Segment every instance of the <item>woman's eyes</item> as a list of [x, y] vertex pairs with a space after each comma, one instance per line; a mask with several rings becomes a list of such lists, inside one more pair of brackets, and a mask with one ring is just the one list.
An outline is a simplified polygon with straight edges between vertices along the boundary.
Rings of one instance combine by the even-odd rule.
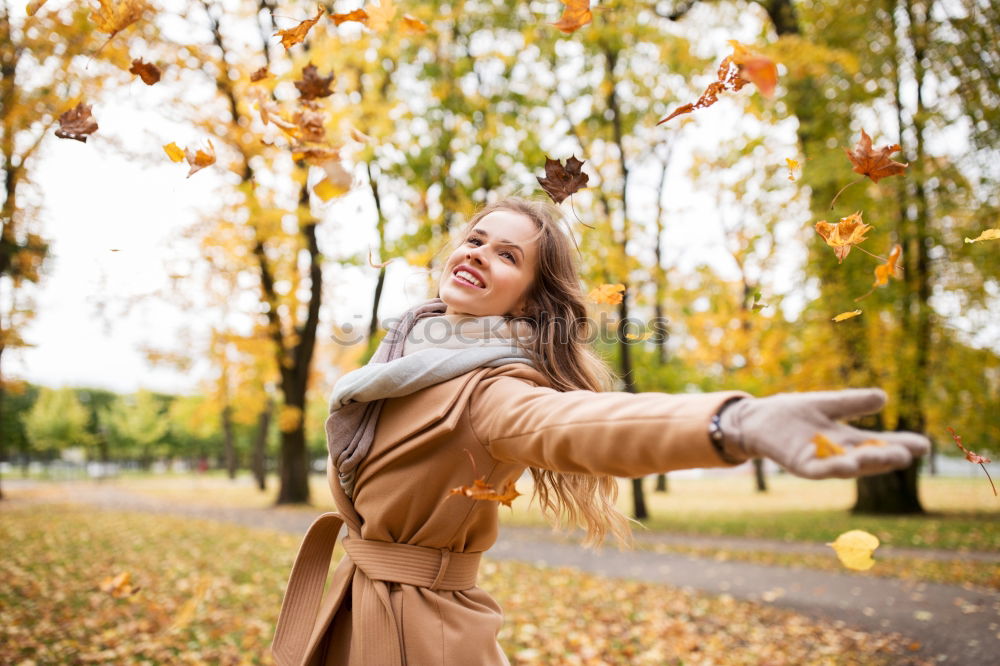
[[[511, 262], [516, 263], [515, 256], [511, 251], [505, 250], [500, 252], [501, 256], [505, 255], [509, 258]], [[483, 241], [477, 237], [471, 237], [466, 241], [470, 243], [475, 243], [478, 247]]]

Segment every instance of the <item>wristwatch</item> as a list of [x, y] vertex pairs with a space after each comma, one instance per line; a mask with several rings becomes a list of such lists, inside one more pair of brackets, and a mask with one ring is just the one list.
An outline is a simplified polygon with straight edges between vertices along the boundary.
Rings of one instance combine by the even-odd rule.
[[728, 464], [733, 465], [741, 464], [748, 459], [736, 457], [726, 450], [725, 443], [726, 445], [725, 435], [721, 426], [721, 416], [723, 412], [727, 407], [735, 402], [743, 399], [743, 397], [735, 397], [724, 402], [712, 417], [709, 423], [708, 430], [709, 438], [713, 446], [721, 459]]

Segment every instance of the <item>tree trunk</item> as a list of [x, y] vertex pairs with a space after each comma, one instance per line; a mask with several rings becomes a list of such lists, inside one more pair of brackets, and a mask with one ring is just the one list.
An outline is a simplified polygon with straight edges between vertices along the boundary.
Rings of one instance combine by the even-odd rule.
[[877, 514], [882, 515], [923, 513], [924, 510], [919, 500], [917, 483], [920, 460], [916, 459], [908, 468], [884, 474], [857, 478], [857, 499], [850, 512], [860, 514]]
[[280, 487], [276, 504], [299, 503], [308, 503], [310, 498], [308, 478], [309, 465], [304, 430], [300, 421], [299, 426], [289, 431], [281, 431], [281, 450], [279, 470]]
[[223, 433], [223, 443], [224, 463], [230, 479], [235, 479], [236, 473], [236, 459], [232, 424], [231, 413], [231, 406], [227, 405], [222, 410], [221, 418]]
[[632, 478], [633, 504], [633, 518], [640, 521], [648, 518], [649, 516], [646, 505], [642, 483], [644, 477]]
[[760, 458], [755, 458], [753, 461], [756, 488], [757, 492], [766, 492], [767, 488], [766, 477], [764, 471], [764, 461]]
[[256, 480], [259, 490], [266, 491], [266, 461], [267, 439], [273, 405], [272, 401], [269, 397], [264, 408], [260, 413], [258, 417], [258, 427], [256, 436], [254, 442], [251, 465], [253, 474]]
[[668, 493], [668, 487], [667, 474], [660, 474], [656, 475], [656, 484], [654, 490], [655, 492], [664, 493]]

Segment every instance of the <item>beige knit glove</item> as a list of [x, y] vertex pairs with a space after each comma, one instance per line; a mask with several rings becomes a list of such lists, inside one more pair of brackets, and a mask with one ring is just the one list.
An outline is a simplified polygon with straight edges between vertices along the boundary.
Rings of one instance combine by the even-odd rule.
[[[769, 457], [791, 473], [811, 480], [834, 477], [845, 478], [877, 474], [907, 467], [915, 457], [929, 453], [930, 441], [922, 435], [910, 432], [884, 432], [863, 430], [836, 421], [879, 412], [886, 403], [886, 392], [877, 388], [777, 394], [761, 398], [743, 398], [724, 407], [720, 419], [724, 450], [731, 457], [738, 460], [760, 457]], [[817, 457], [817, 446], [813, 439], [818, 432], [843, 449], [843, 453], [821, 457]], [[880, 440], [884, 445], [858, 445], [870, 439]]]

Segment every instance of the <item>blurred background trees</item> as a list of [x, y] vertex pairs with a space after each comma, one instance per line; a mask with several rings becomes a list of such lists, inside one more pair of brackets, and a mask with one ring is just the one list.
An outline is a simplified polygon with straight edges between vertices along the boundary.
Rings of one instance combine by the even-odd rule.
[[[564, 8], [559, 2], [427, 2], [400, 4], [386, 26], [320, 18], [301, 42], [285, 46], [275, 34], [317, 14], [356, 10], [361, 2], [198, 2], [153, 9], [102, 48], [85, 9], [44, 5], [34, 16], [12, 19], [6, 7], [4, 64], [5, 257], [48, 243], [30, 206], [45, 199], [14, 196], [31, 143], [51, 141], [54, 119], [78, 97], [94, 103], [127, 80], [128, 62], [141, 54], [163, 65], [173, 136], [154, 136], [142, 149], [150, 156], [178, 136], [212, 139], [218, 162], [192, 178], [215, 177], [216, 202], [183, 230], [171, 257], [172, 299], [212, 324], [200, 344], [183, 335], [174, 349], [150, 350], [150, 359], [208, 368], [199, 396], [117, 398], [84, 427], [61, 422], [59, 433], [77, 432], [96, 457], [211, 457], [230, 470], [252, 468], [263, 490], [268, 467], [279, 471], [278, 502], [307, 502], [310, 463], [325, 456], [325, 397], [337, 376], [367, 359], [383, 332], [385, 286], [396, 269], [431, 297], [450, 233], [482, 204], [505, 194], [536, 194], [546, 157], [584, 159], [589, 185], [562, 204], [581, 252], [583, 291], [608, 283], [625, 285], [622, 302], [594, 308], [619, 335], [598, 345], [629, 391], [706, 391], [737, 387], [761, 396], [782, 391], [881, 386], [891, 394], [889, 407], [859, 425], [925, 431], [942, 451], [955, 451], [944, 427], [952, 426], [975, 450], [1000, 452], [1000, 427], [988, 408], [1000, 399], [1000, 270], [996, 242], [964, 243], [1000, 220], [997, 114], [1000, 105], [997, 7], [984, 0], [801, 1], [594, 2], [592, 22], [569, 34], [552, 27]], [[657, 125], [674, 107], [697, 99], [730, 49], [725, 40], [737, 39], [779, 62], [779, 91], [768, 101], [752, 87], [722, 96], [715, 106]], [[878, 260], [856, 249], [841, 263], [812, 227], [859, 211], [874, 228], [864, 248], [884, 257], [895, 242], [903, 246], [901, 272], [867, 296]], [[917, 467], [858, 481], [858, 512], [920, 512]], [[899, 142], [906, 173], [877, 183], [863, 180], [834, 195], [856, 178], [844, 153], [865, 129], [879, 146]], [[18, 281], [6, 267], [0, 276], [0, 332], [14, 329]], [[627, 339], [628, 321], [667, 320], [667, 338]], [[38, 420], [8, 445], [47, 447], [54, 436]], [[329, 84], [329, 94], [305, 93], [309, 65]], [[643, 515], [642, 482], [633, 483], [635, 515]], [[43, 391], [33, 401], [52, 414], [52, 397]], [[63, 64], [42, 76], [41, 63], [58, 56]], [[858, 307], [863, 315], [838, 323], [832, 317]], [[4, 432], [19, 432], [0, 410]], [[753, 483], [767, 488], [760, 465]]]

